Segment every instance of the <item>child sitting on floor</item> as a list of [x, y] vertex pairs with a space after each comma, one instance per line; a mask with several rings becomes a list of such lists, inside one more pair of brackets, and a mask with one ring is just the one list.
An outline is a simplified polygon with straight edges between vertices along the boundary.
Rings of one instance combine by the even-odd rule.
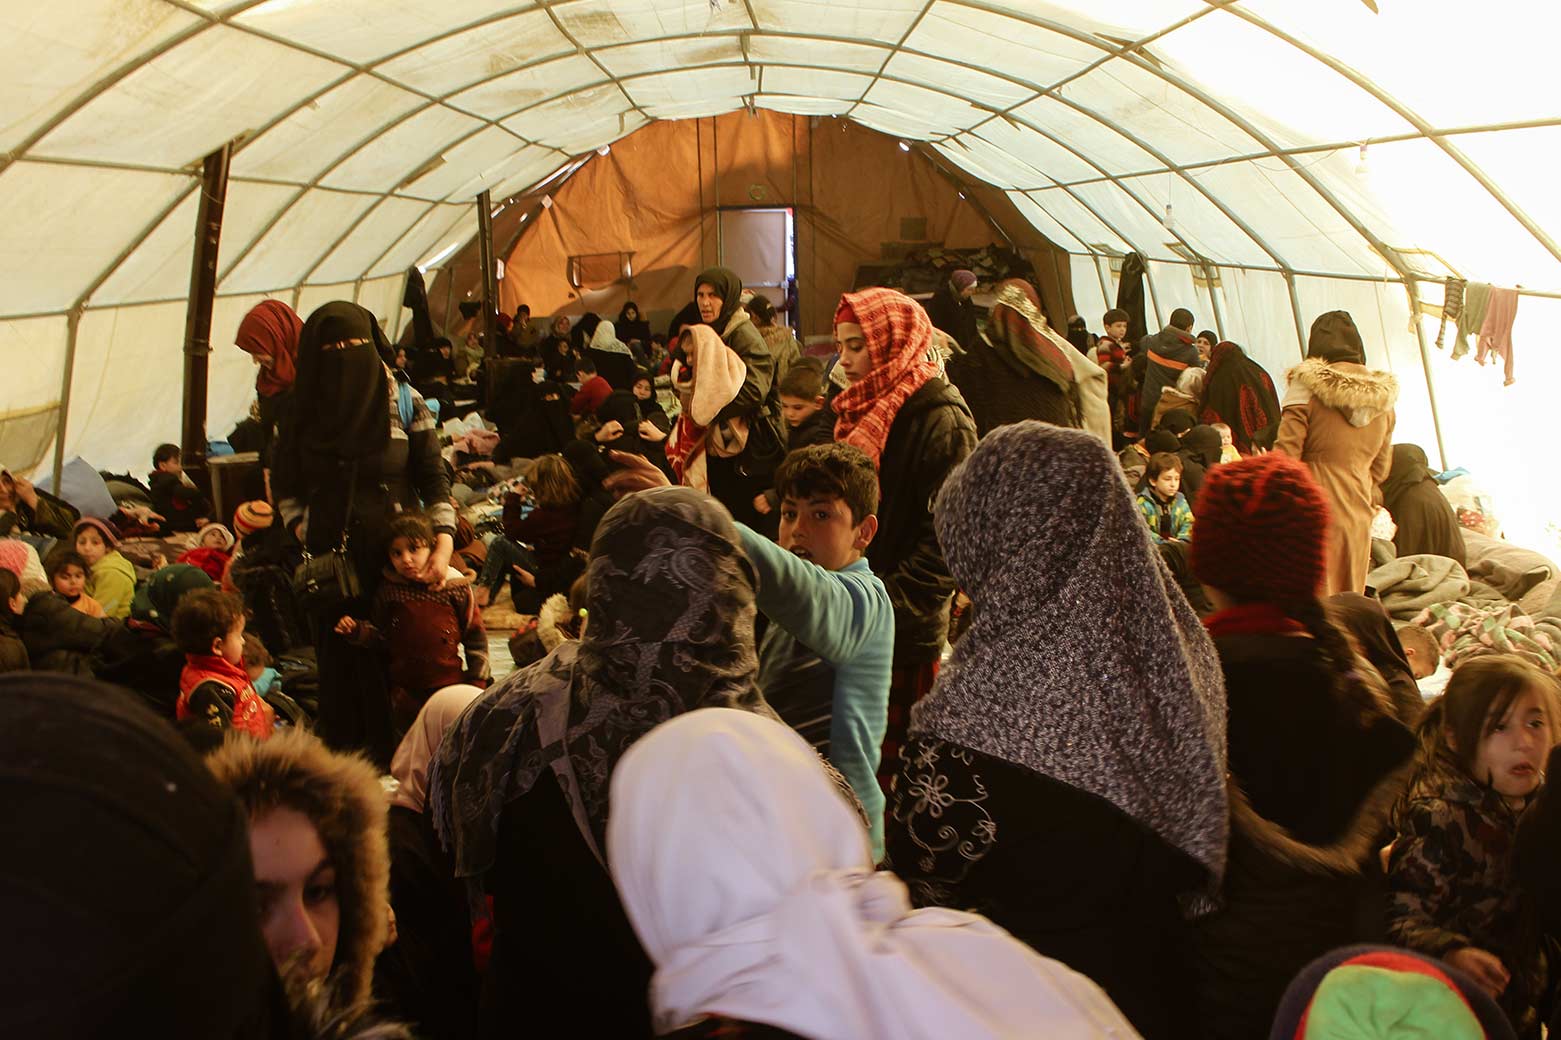
[[101, 604], [85, 592], [89, 567], [85, 559], [77, 552], [70, 550], [56, 550], [45, 564], [48, 578], [53, 591], [65, 599], [73, 609], [93, 618], [104, 618], [105, 613]]
[[85, 592], [101, 604], [105, 616], [117, 619], [129, 617], [135, 590], [136, 575], [133, 565], [117, 550], [121, 535], [110, 522], [91, 517], [80, 519], [73, 531], [74, 548], [90, 568]]
[[200, 568], [216, 582], [221, 582], [231, 561], [235, 539], [227, 527], [221, 524], [211, 523], [200, 529], [196, 547], [179, 555], [176, 562], [189, 564]]
[[173, 532], [193, 532], [204, 526], [214, 514], [211, 505], [185, 474], [182, 467], [182, 452], [178, 445], [169, 443], [158, 446], [153, 456], [154, 468], [148, 479], [152, 508], [162, 516], [166, 530]]
[[1193, 516], [1185, 497], [1180, 491], [1183, 463], [1179, 456], [1165, 451], [1150, 457], [1146, 470], [1147, 485], [1138, 494], [1139, 509], [1149, 528], [1153, 542], [1157, 544], [1168, 541], [1188, 541], [1192, 536]]
[[237, 596], [214, 589], [202, 589], [185, 595], [175, 610], [172, 623], [173, 637], [187, 660], [180, 676], [180, 694], [175, 707], [176, 720], [183, 721], [191, 719], [202, 720], [215, 727], [240, 731], [259, 740], [270, 739], [275, 723], [274, 712], [256, 691], [243, 663], [245, 616], [242, 602]]
[[870, 457], [854, 446], [836, 443], [794, 450], [775, 473], [780, 500], [779, 545], [739, 523], [742, 544], [758, 575], [757, 607], [772, 621], [761, 639], [759, 684], [776, 713], [839, 769], [863, 803], [870, 825], [875, 861], [882, 857], [884, 794], [876, 776], [886, 727], [894, 634], [893, 610], [884, 583], [871, 570], [863, 554], [877, 532], [878, 478]]
[[587, 357], [582, 357], [576, 364], [576, 373], [580, 381], [580, 388], [571, 400], [570, 411], [576, 417], [593, 415], [614, 391], [611, 384], [603, 377], [598, 374], [595, 362]]
[[1389, 855], [1389, 936], [1396, 944], [1442, 959], [1473, 977], [1506, 1011], [1519, 1037], [1539, 1036], [1538, 1008], [1547, 985], [1545, 960], [1525, 919], [1520, 892], [1511, 875], [1510, 856], [1520, 815], [1542, 788], [1547, 755], [1561, 737], [1555, 680], [1531, 664], [1511, 656], [1491, 656], [1468, 661], [1454, 671], [1445, 695], [1429, 709], [1420, 727], [1422, 745], [1416, 777], [1399, 809], [1396, 839]]
[[392, 716], [399, 734], [406, 732], [430, 695], [444, 687], [465, 682], [485, 688], [490, 680], [487, 635], [471, 586], [461, 581], [434, 588], [420, 580], [436, 538], [427, 516], [408, 511], [397, 516], [389, 523], [388, 566], [373, 605], [373, 621], [342, 617], [334, 631], [364, 646], [382, 645], [388, 654]]
[[485, 606], [508, 579], [516, 613], [534, 615], [551, 595], [566, 592], [585, 567], [580, 552], [588, 548], [596, 511], [587, 499], [573, 466], [562, 455], [552, 454], [538, 458], [526, 480], [536, 497], [536, 507], [522, 517], [522, 498], [513, 492], [505, 497], [503, 521], [505, 534], [490, 543], [476, 592], [480, 606]]

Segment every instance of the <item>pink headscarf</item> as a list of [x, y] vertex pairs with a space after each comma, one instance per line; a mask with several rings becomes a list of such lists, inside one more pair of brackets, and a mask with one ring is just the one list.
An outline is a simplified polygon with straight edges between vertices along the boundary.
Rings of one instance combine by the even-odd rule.
[[484, 690], [472, 685], [453, 685], [436, 691], [423, 706], [418, 716], [396, 750], [391, 763], [391, 774], [400, 782], [397, 791], [391, 798], [391, 804], [422, 813], [425, 807], [429, 766], [447, 731], [471, 703], [483, 695]]

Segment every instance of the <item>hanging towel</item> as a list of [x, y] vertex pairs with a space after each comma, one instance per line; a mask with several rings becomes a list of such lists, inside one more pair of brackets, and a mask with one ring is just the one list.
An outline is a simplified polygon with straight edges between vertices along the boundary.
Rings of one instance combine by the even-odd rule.
[[1479, 333], [1476, 358], [1477, 363], [1484, 365], [1491, 354], [1499, 355], [1504, 360], [1504, 385], [1511, 385], [1514, 381], [1514, 364], [1511, 334], [1518, 307], [1518, 292], [1514, 289], [1499, 288], [1490, 290], [1488, 306]]
[[1482, 327], [1488, 307], [1491, 293], [1491, 286], [1486, 283], [1467, 283], [1462, 309], [1458, 319], [1457, 336], [1458, 341], [1453, 348], [1452, 359], [1456, 360], [1467, 354], [1470, 350], [1469, 337], [1478, 335]]
[[1435, 342], [1437, 349], [1443, 349], [1446, 330], [1450, 321], [1456, 332], [1465, 303], [1466, 282], [1462, 279], [1448, 277], [1445, 282], [1441, 320]]

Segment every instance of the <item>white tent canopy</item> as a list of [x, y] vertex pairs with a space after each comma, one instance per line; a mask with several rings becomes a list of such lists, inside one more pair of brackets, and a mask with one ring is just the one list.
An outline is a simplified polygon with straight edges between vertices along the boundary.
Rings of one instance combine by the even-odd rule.
[[[1448, 465], [1466, 465], [1499, 495], [1509, 530], [1537, 542], [1561, 504], [1561, 489], [1530, 478], [1522, 449], [1548, 432], [1545, 389], [1561, 371], [1545, 338], [1561, 317], [1561, 197], [1548, 184], [1561, 133], [1552, 54], [1561, 8], [1528, 0], [1317, 0], [400, 0], [73, 0], [12, 6], [0, 44], [0, 332], [8, 374], [0, 386], [0, 458], [31, 465], [48, 457], [64, 411], [64, 449], [108, 468], [144, 468], [146, 446], [174, 435], [201, 157], [237, 140], [222, 236], [211, 377], [211, 430], [221, 431], [248, 407], [252, 372], [247, 357], [227, 347], [240, 318], [258, 299], [277, 295], [303, 312], [332, 298], [355, 298], [399, 327], [403, 271], [413, 264], [433, 269], [475, 234], [477, 192], [505, 199], [652, 120], [714, 115], [747, 106], [850, 119], [918, 145], [1002, 189], [1043, 234], [1071, 253], [1074, 298], [1091, 321], [1115, 295], [1113, 260], [1132, 250], [1148, 259], [1151, 321], [1184, 304], [1279, 374], [1299, 357], [1306, 327], [1322, 310], [1349, 309], [1364, 333], [1372, 363], [1393, 369], [1403, 383], [1399, 439], [1419, 441], [1436, 458], [1438, 416]], [[1517, 384], [1431, 346], [1447, 275], [1520, 288]]]

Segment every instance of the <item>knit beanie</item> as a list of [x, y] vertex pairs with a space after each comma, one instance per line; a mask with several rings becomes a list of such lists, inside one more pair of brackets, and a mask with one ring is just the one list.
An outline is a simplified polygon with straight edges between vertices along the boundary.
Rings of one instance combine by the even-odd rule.
[[1241, 602], [1296, 603], [1315, 598], [1326, 576], [1326, 551], [1329, 512], [1326, 498], [1303, 463], [1275, 452], [1214, 466], [1207, 473], [1193, 511], [1196, 517], [1192, 540], [1192, 569], [1199, 582]]
[[957, 292], [961, 292], [977, 284], [977, 276], [972, 272], [966, 269], [956, 269], [950, 276], [950, 282], [953, 289]]
[[219, 548], [225, 552], [232, 549], [236, 540], [232, 531], [222, 524], [209, 524], [198, 531], [198, 541], [204, 541], [207, 536], [213, 532], [220, 533], [223, 537], [223, 543]]
[[1514, 1035], [1502, 1009], [1467, 976], [1441, 961], [1399, 948], [1361, 945], [1332, 951], [1307, 965], [1291, 983], [1281, 1001], [1269, 1036], [1271, 1040], [1351, 1040], [1415, 1040], [1433, 1035], [1444, 1040], [1506, 1040]]
[[72, 531], [72, 543], [84, 528], [90, 527], [96, 529], [101, 536], [108, 550], [112, 551], [117, 548], [122, 536], [116, 527], [109, 521], [93, 517], [83, 517], [74, 527]]
[[274, 511], [270, 504], [261, 499], [240, 504], [234, 515], [233, 529], [238, 538], [242, 539], [256, 532], [270, 527], [274, 521]]
[[215, 582], [198, 567], [188, 564], [176, 563], [159, 569], [136, 591], [132, 606], [132, 616], [138, 620], [156, 624], [170, 631], [173, 614], [183, 596], [192, 591], [215, 588]]

